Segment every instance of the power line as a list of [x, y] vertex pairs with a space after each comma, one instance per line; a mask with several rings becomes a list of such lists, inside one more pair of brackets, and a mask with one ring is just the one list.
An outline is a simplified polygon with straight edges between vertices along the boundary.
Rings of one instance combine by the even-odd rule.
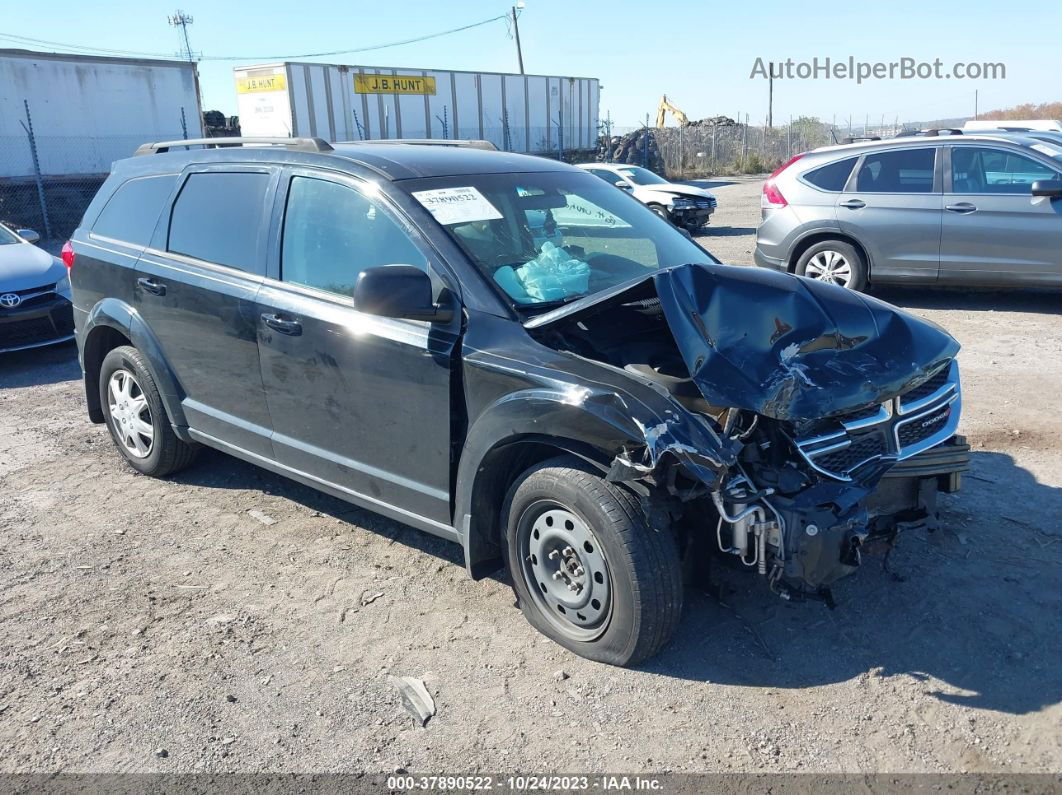
[[350, 49], [291, 55], [224, 56], [210, 57], [204, 57], [203, 60], [226, 61], [274, 60], [291, 60], [305, 58], [322, 57], [364, 52], [415, 43], [457, 33], [508, 18], [508, 14], [504, 14], [456, 28], [399, 41]]
[[172, 57], [173, 54], [93, 47], [88, 45], [76, 45], [44, 40], [4, 33], [0, 33], [0, 39], [4, 39], [13, 43], [36, 46], [47, 46], [56, 47], [67, 50], [85, 51], [94, 53], [105, 54], [130, 55], [156, 57]]
[[[508, 13], [451, 29], [398, 41], [355, 48], [310, 53], [279, 55], [202, 56], [197, 60], [208, 61], [277, 61], [342, 55], [365, 52], [416, 43], [461, 32], [495, 22], [509, 19]], [[151, 57], [173, 59], [172, 53], [163, 53], [103, 48], [87, 45], [73, 44], [37, 39], [0, 32], [0, 39], [26, 45], [56, 47], [73, 54], [98, 54], [103, 55]]]

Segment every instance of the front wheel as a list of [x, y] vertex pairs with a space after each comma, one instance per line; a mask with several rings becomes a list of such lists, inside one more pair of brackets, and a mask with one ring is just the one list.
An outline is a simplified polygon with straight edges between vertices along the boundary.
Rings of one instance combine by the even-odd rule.
[[863, 258], [857, 249], [849, 243], [839, 240], [825, 240], [810, 246], [799, 258], [795, 270], [797, 274], [857, 291], [865, 290], [867, 282], [867, 269]]
[[648, 206], [650, 210], [666, 221], [671, 222], [668, 212], [665, 207], [657, 204], [650, 204]]
[[654, 655], [671, 638], [680, 618], [683, 599], [681, 565], [672, 533], [651, 529], [635, 496], [587, 470], [578, 459], [560, 456], [530, 468], [511, 488], [505, 506], [507, 560], [518, 602], [528, 621], [547, 637], [587, 659], [623, 666], [636, 664]]

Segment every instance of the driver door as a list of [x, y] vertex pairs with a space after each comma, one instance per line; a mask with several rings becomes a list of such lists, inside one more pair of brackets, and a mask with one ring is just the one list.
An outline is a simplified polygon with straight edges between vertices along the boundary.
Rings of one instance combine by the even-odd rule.
[[281, 464], [338, 489], [352, 500], [442, 534], [450, 534], [451, 410], [451, 364], [460, 327], [460, 311], [449, 324], [385, 318], [359, 312], [352, 297], [359, 272], [367, 268], [395, 264], [413, 265], [432, 273], [437, 260], [423, 240], [374, 186], [337, 175], [292, 169], [282, 179], [271, 228], [281, 230], [273, 244], [269, 275], [258, 296], [258, 328], [262, 378], [272, 421], [274, 454]]
[[951, 146], [948, 180], [946, 187], [942, 236], [940, 282], [1007, 286], [1032, 285], [1062, 285], [1062, 201], [1030, 195], [1033, 181], [1060, 178], [1057, 170], [1030, 157], [1006, 149], [983, 146]]

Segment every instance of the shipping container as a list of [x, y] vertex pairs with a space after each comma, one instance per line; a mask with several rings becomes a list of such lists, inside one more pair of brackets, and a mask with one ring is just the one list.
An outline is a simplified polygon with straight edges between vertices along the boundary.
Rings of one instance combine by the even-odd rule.
[[130, 156], [145, 141], [203, 137], [195, 65], [189, 62], [42, 53], [20, 50], [0, 49], [0, 177], [21, 177], [35, 175], [33, 152], [29, 144], [28, 129], [32, 124], [40, 173], [44, 176], [106, 174], [115, 160]]
[[242, 135], [251, 136], [317, 136], [330, 141], [351, 141], [387, 138], [484, 139], [507, 151], [538, 153], [595, 149], [598, 136], [600, 82], [593, 78], [288, 62], [236, 67], [235, 80]]

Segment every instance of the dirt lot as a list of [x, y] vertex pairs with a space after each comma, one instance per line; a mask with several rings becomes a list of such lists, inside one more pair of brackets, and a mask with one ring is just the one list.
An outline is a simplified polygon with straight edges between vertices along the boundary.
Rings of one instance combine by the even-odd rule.
[[[724, 601], [690, 591], [680, 633], [660, 655], [637, 671], [585, 663], [539, 636], [523, 621], [504, 578], [468, 581], [457, 548], [218, 454], [204, 454], [198, 465], [167, 483], [138, 476], [120, 462], [103, 427], [87, 423], [73, 347], [0, 357], [0, 771], [536, 771], [1062, 771], [1062, 588], [1062, 421], [1051, 406], [1062, 392], [1062, 295], [934, 293], [909, 289], [882, 296], [947, 327], [963, 344], [965, 411], [961, 430], [974, 444], [973, 471], [960, 494], [946, 498], [944, 543], [908, 536], [893, 556], [894, 580], [874, 558], [837, 589], [840, 608], [780, 603], [753, 577], [731, 576]], [[739, 179], [720, 186], [718, 224], [702, 241], [726, 261], [750, 263], [760, 184]], [[387, 674], [421, 677], [435, 696], [439, 713], [422, 729], [404, 712]]]

